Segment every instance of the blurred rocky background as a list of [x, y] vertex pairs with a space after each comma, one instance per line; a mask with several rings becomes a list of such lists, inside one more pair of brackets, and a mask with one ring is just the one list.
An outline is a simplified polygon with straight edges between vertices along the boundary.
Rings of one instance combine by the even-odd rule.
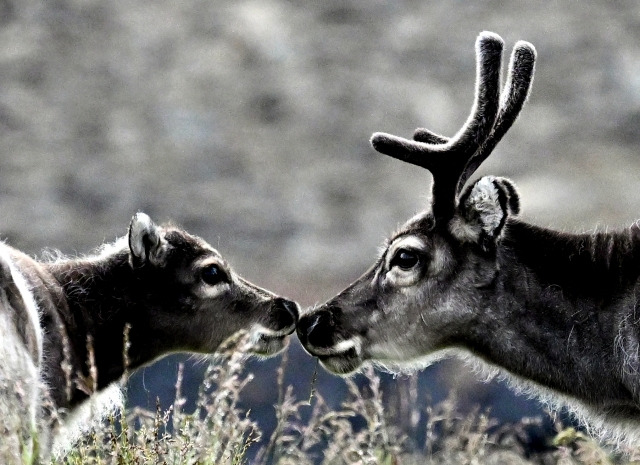
[[[526, 220], [570, 232], [625, 226], [640, 217], [640, 3], [631, 0], [610, 2], [542, 2], [379, 0], [325, 0], [319, 3], [284, 0], [0, 0], [0, 235], [12, 245], [34, 255], [46, 247], [77, 255], [125, 233], [132, 214], [141, 209], [158, 221], [172, 220], [213, 243], [245, 277], [308, 305], [324, 301], [346, 286], [373, 262], [379, 245], [393, 229], [428, 204], [429, 173], [374, 153], [367, 141], [374, 130], [409, 136], [420, 125], [451, 136], [466, 119], [473, 97], [475, 36], [484, 29], [504, 37], [507, 51], [521, 38], [537, 46], [538, 62], [532, 95], [521, 117], [479, 173], [509, 176], [519, 185]], [[454, 388], [464, 403], [489, 405], [503, 421], [541, 412], [539, 404], [513, 394], [501, 382], [482, 383], [459, 362], [445, 362], [428, 369], [418, 377], [420, 391], [438, 399]], [[135, 375], [128, 390], [131, 404], [154, 405], [157, 395], [167, 404], [172, 398], [178, 357], [170, 357]], [[275, 372], [280, 360], [249, 364], [257, 378], [246, 391], [244, 402], [268, 429], [274, 423]], [[293, 340], [285, 378], [296, 385], [299, 396], [308, 396], [315, 363]], [[345, 389], [343, 381], [320, 371], [316, 388], [337, 405]], [[401, 405], [407, 380], [384, 378], [388, 401]], [[188, 361], [187, 383], [197, 384], [203, 366]]]

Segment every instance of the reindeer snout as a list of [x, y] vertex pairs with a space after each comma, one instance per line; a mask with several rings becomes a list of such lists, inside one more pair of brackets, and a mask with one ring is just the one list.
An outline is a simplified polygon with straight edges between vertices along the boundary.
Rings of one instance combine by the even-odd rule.
[[304, 346], [319, 348], [328, 348], [334, 345], [335, 321], [333, 314], [326, 310], [321, 310], [316, 312], [303, 316], [298, 323], [298, 336]]
[[271, 313], [271, 323], [274, 329], [280, 330], [287, 328], [295, 328], [299, 315], [298, 305], [294, 302], [283, 298], [278, 298], [274, 300]]

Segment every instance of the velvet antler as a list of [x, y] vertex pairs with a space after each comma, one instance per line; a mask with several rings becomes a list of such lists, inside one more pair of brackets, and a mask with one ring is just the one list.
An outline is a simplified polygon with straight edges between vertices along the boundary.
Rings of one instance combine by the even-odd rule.
[[534, 71], [535, 49], [530, 43], [521, 41], [514, 45], [505, 90], [500, 93], [500, 77], [502, 62], [503, 41], [497, 34], [483, 31], [478, 37], [476, 44], [477, 68], [475, 101], [468, 119], [456, 135], [450, 138], [438, 135], [426, 129], [417, 129], [412, 140], [384, 133], [374, 133], [371, 139], [372, 146], [379, 152], [427, 169], [433, 174], [432, 199], [432, 211], [437, 223], [446, 222], [453, 217], [460, 192], [469, 178], [489, 155], [516, 119], [529, 94]]

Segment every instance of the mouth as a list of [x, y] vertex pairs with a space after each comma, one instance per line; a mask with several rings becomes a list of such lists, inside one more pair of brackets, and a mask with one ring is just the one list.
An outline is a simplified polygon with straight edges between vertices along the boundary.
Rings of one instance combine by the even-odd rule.
[[249, 350], [252, 353], [261, 357], [271, 357], [281, 352], [288, 346], [289, 340], [289, 335], [294, 332], [295, 328], [293, 326], [291, 330], [278, 331], [274, 331], [260, 326], [255, 328], [251, 337], [251, 344]]
[[318, 358], [325, 369], [335, 374], [342, 375], [347, 375], [352, 373], [358, 371], [364, 362], [361, 351], [360, 344], [358, 339], [351, 339], [341, 341], [329, 348], [325, 348], [305, 347], [310, 354]]
[[275, 355], [284, 350], [288, 345], [288, 336], [271, 336], [264, 334], [260, 334], [256, 340], [253, 343], [250, 350], [253, 354], [263, 357], [270, 357]]

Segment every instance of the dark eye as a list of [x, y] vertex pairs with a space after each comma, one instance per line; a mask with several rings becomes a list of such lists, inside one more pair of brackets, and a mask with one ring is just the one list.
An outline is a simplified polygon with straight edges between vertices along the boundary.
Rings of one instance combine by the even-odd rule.
[[399, 249], [395, 254], [390, 263], [390, 269], [396, 266], [404, 270], [408, 270], [412, 268], [418, 264], [419, 260], [419, 256], [416, 252], [406, 249]]
[[203, 268], [201, 274], [202, 280], [206, 283], [210, 285], [214, 285], [219, 283], [228, 281], [228, 278], [225, 272], [217, 265], [212, 264]]

